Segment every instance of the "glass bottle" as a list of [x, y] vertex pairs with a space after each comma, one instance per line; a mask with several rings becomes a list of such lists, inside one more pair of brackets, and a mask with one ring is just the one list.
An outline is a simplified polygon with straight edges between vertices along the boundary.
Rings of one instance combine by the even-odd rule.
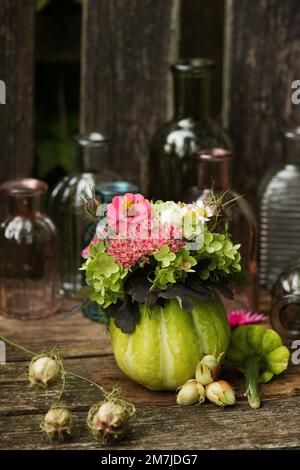
[[257, 222], [254, 213], [246, 199], [236, 192], [231, 185], [231, 170], [232, 154], [230, 151], [220, 148], [199, 151], [194, 155], [197, 165], [197, 185], [189, 190], [186, 194], [186, 198], [189, 202], [200, 200], [204, 200], [210, 197], [213, 189], [214, 195], [223, 195], [223, 202], [225, 205], [225, 212], [233, 242], [241, 244], [241, 264], [243, 271], [249, 274], [249, 280], [243, 288], [235, 290], [235, 298], [233, 302], [225, 300], [228, 309], [232, 310], [243, 309], [256, 310], [258, 305], [257, 252], [258, 234]]
[[296, 338], [300, 338], [300, 258], [298, 258], [279, 276], [272, 290], [272, 305], [270, 317], [273, 328], [278, 331], [279, 334], [288, 339]]
[[174, 84], [174, 115], [172, 120], [163, 125], [155, 134], [150, 145], [150, 175], [149, 196], [155, 199], [172, 200], [176, 201], [182, 200], [185, 190], [196, 183], [195, 166], [193, 156], [196, 150], [203, 148], [221, 147], [227, 149], [232, 148], [228, 135], [210, 115], [210, 105], [209, 101], [211, 74], [215, 66], [214, 62], [200, 58], [180, 60], [181, 61], [171, 66]]
[[[118, 196], [122, 196], [127, 193], [131, 193], [136, 194], [139, 192], [139, 188], [135, 185], [131, 183], [124, 181], [118, 181], [110, 183], [104, 183], [96, 186], [95, 191], [96, 198], [100, 200], [101, 204], [108, 205], [112, 201], [113, 197]], [[95, 321], [99, 321], [102, 323], [107, 323], [107, 318], [104, 314], [103, 316], [100, 305], [94, 302], [87, 306], [82, 309], [84, 315], [91, 320]], [[95, 234], [96, 229], [98, 220], [92, 222], [87, 228], [84, 234], [84, 239], [83, 248], [87, 246], [91, 241]], [[85, 286], [84, 277], [83, 279], [83, 283]], [[105, 211], [102, 216], [102, 218], [105, 214]]]
[[82, 285], [82, 276], [79, 270], [81, 263], [81, 251], [84, 232], [89, 223], [84, 217], [81, 211], [82, 198], [83, 192], [92, 198], [92, 191], [100, 183], [113, 181], [119, 179], [119, 176], [109, 170], [109, 157], [108, 148], [109, 138], [99, 133], [94, 132], [86, 135], [74, 137], [78, 147], [78, 164], [79, 170], [76, 174], [64, 177], [53, 190], [50, 196], [48, 207], [49, 212], [58, 227], [61, 253], [60, 261], [61, 291], [66, 294], [71, 294], [81, 289]]
[[267, 175], [263, 181], [260, 190], [260, 284], [270, 290], [280, 274], [294, 258], [300, 255], [300, 240], [299, 236], [300, 230], [300, 127], [284, 132], [284, 164], [272, 170]]
[[9, 214], [5, 217], [0, 226], [0, 314], [10, 318], [23, 319], [36, 319], [46, 317], [54, 313], [59, 308], [58, 297], [59, 280], [58, 267], [59, 259], [57, 231], [52, 221], [44, 214], [40, 212], [40, 196], [47, 191], [48, 187], [44, 182], [34, 179], [20, 179], [22, 180], [9, 181], [0, 185], [0, 192], [8, 198], [9, 204]]

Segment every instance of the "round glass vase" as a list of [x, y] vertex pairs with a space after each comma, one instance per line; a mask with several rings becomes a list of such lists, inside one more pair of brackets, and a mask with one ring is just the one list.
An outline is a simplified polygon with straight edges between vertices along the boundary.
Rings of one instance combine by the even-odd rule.
[[270, 316], [271, 324], [276, 331], [287, 340], [296, 339], [300, 337], [300, 258], [298, 258], [279, 276], [272, 290], [272, 306]]
[[158, 129], [153, 138], [150, 145], [150, 181], [148, 193], [151, 198], [157, 199], [178, 201], [182, 200], [186, 189], [196, 184], [195, 162], [193, 158], [194, 152], [201, 148], [216, 147], [231, 148], [231, 142], [226, 132], [210, 114], [210, 88], [211, 76], [216, 64], [213, 61], [201, 58], [192, 58], [181, 60], [171, 66], [174, 86], [174, 114], [171, 120]]
[[5, 217], [0, 226], [0, 314], [7, 317], [25, 320], [38, 319], [52, 315], [59, 308], [58, 295], [59, 281], [58, 266], [59, 260], [57, 232], [53, 222], [44, 214], [40, 212], [40, 196], [47, 191], [48, 187], [44, 182], [34, 179], [20, 179], [22, 180], [9, 181], [0, 185], [0, 192], [8, 198], [9, 204], [9, 214]]
[[197, 362], [206, 354], [211, 354], [218, 357], [227, 351], [230, 339], [230, 329], [225, 308], [219, 297], [216, 294], [214, 299], [202, 301], [193, 300], [195, 306], [192, 313], [182, 309], [176, 299], [168, 301], [162, 306], [155, 306], [150, 308], [140, 303], [139, 310], [140, 318], [133, 333], [125, 334], [115, 326], [113, 318], [110, 322], [110, 331], [112, 346], [116, 361], [119, 367], [127, 376], [151, 390], [158, 391], [170, 390], [174, 391], [188, 380], [195, 377], [195, 370]]

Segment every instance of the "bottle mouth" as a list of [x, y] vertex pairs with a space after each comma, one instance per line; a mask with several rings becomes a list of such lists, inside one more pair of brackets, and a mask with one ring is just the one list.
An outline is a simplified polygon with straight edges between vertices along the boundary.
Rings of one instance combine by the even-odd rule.
[[205, 161], [215, 161], [213, 162], [220, 161], [229, 161], [232, 157], [233, 155], [231, 151], [221, 148], [212, 148], [208, 149], [201, 149], [195, 152], [194, 156], [196, 160]]
[[93, 132], [89, 133], [80, 135], [75, 135], [73, 138], [77, 144], [83, 147], [91, 147], [93, 148], [100, 147], [106, 144], [110, 141], [110, 137], [98, 132]]
[[210, 75], [212, 71], [216, 68], [216, 63], [212, 60], [204, 58], [183, 58], [170, 66], [171, 71], [177, 73], [184, 74], [192, 76], [200, 77]]
[[48, 189], [48, 185], [44, 182], [40, 180], [32, 178], [22, 178], [24, 179], [12, 180], [5, 182], [0, 185], [0, 192], [9, 195], [18, 196], [22, 197], [23, 196], [34, 196], [40, 194], [46, 193]]

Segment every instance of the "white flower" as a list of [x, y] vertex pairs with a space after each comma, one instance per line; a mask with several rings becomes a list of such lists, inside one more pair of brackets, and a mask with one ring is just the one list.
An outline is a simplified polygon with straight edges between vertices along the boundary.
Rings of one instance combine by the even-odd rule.
[[200, 220], [204, 221], [204, 222], [209, 220], [214, 214], [214, 211], [212, 206], [208, 204], [205, 204], [203, 200], [200, 199], [194, 203], [194, 209], [197, 217]]
[[184, 213], [184, 205], [175, 203], [174, 201], [168, 201], [164, 202], [160, 202], [153, 205], [153, 212], [154, 216], [158, 219], [161, 226], [168, 226], [168, 227], [172, 226], [176, 228], [181, 228], [182, 224], [182, 220]]
[[169, 207], [167, 207], [162, 211], [161, 216], [161, 224], [163, 225], [165, 224], [169, 226], [181, 227], [183, 214], [182, 213], [182, 208], [177, 205], [176, 203], [172, 203]]

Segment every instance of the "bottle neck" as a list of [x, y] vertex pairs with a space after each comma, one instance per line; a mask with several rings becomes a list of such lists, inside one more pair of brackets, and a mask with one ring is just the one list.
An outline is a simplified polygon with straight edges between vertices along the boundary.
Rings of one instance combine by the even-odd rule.
[[11, 214], [20, 214], [31, 213], [40, 211], [40, 194], [25, 195], [19, 195], [9, 195], [9, 208]]
[[88, 146], [83, 147], [79, 145], [78, 152], [78, 161], [79, 171], [82, 173], [99, 173], [108, 169], [109, 167], [108, 146], [104, 144], [98, 147]]
[[210, 160], [203, 160], [202, 161], [200, 157], [197, 164], [197, 181], [199, 189], [212, 189], [217, 192], [225, 191], [229, 189], [231, 184], [230, 177], [231, 161], [230, 157], [223, 160], [214, 159]]
[[210, 86], [210, 76], [195, 76], [186, 74], [175, 71], [173, 75], [174, 81], [174, 113], [176, 119], [191, 118], [198, 121], [201, 120], [206, 120], [209, 118], [210, 104], [209, 100]]
[[286, 138], [284, 142], [284, 147], [285, 163], [288, 164], [300, 164], [300, 138], [294, 138], [296, 139], [290, 138]]

